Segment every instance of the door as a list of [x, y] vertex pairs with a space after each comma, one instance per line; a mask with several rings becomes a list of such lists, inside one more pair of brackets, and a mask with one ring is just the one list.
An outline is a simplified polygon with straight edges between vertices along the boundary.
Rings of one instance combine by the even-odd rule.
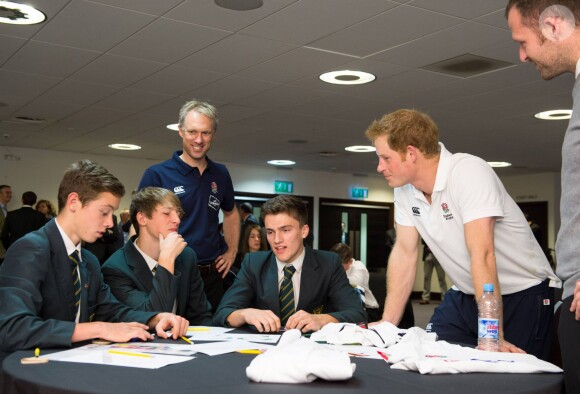
[[387, 256], [386, 243], [386, 236], [387, 230], [393, 227], [393, 203], [374, 203], [361, 201], [326, 199], [321, 198], [319, 204], [319, 250], [329, 250], [335, 243], [344, 242], [352, 248], [355, 259], [362, 261], [370, 271], [376, 271], [386, 267]]

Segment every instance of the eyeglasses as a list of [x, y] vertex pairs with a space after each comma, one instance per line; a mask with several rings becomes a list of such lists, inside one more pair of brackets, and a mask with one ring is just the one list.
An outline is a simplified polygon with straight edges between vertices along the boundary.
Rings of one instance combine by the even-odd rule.
[[211, 138], [213, 134], [213, 131], [205, 130], [206, 131], [190, 130], [180, 129], [181, 131], [186, 137], [191, 138], [199, 138], [197, 137], [201, 135], [201, 137], [205, 139], [207, 138]]

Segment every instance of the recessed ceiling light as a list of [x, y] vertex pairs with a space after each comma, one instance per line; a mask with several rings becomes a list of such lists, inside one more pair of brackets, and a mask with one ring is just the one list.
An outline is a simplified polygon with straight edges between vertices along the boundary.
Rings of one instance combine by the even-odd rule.
[[497, 168], [508, 167], [512, 165], [511, 163], [507, 162], [486, 162], [492, 167]]
[[551, 110], [537, 113], [533, 116], [536, 118], [544, 120], [560, 120], [569, 119], [571, 118], [572, 110], [567, 110], [561, 109], [559, 110]]
[[297, 164], [293, 161], [289, 160], [271, 160], [266, 162], [269, 164], [279, 166], [285, 166]]
[[371, 146], [364, 146], [356, 145], [354, 146], [350, 146], [345, 148], [346, 151], [359, 153], [370, 152], [374, 152], [376, 151], [375, 147]]
[[140, 150], [141, 148], [141, 146], [130, 144], [126, 144], [119, 143], [115, 144], [112, 144], [108, 145], [110, 148], [120, 150]]
[[354, 85], [359, 84], [363, 84], [371, 82], [376, 79], [375, 75], [360, 71], [343, 70], [339, 71], [328, 72], [323, 74], [322, 73], [319, 77], [322, 81], [333, 84]]
[[167, 128], [174, 131], [178, 131], [179, 127], [180, 126], [176, 123], [177, 124], [170, 124], [165, 127]]
[[36, 24], [44, 21], [46, 18], [45, 14], [38, 10], [28, 5], [5, 1], [0, 1], [0, 11], [3, 11], [0, 15], [0, 23], [26, 25]]

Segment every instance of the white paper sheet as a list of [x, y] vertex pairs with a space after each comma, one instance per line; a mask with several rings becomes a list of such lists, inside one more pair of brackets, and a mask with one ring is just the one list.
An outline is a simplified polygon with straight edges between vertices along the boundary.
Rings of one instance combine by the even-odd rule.
[[[118, 366], [153, 369], [157, 369], [169, 365], [191, 360], [195, 357], [154, 354], [147, 354], [140, 351], [125, 349], [120, 349], [117, 344], [104, 346], [91, 344], [82, 347], [55, 353], [43, 356], [50, 360], [68, 362], [89, 363], [94, 364]], [[113, 354], [108, 351], [124, 351], [128, 354]], [[141, 354], [146, 356], [137, 356], [137, 354]]]
[[240, 350], [265, 350], [269, 348], [273, 347], [273, 345], [253, 343], [248, 341], [234, 339], [230, 340], [210, 343], [200, 344], [195, 344], [191, 346], [195, 351], [206, 354], [212, 356], [223, 354], [230, 353]]

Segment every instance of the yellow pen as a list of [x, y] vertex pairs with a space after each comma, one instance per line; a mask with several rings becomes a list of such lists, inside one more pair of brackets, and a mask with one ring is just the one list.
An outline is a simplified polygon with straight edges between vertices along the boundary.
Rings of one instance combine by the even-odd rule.
[[184, 336], [181, 336], [181, 340], [182, 338], [183, 340], [191, 345], [193, 345], [193, 342], [188, 338]]
[[208, 327], [194, 327], [192, 326], [188, 328], [188, 331], [210, 331], [210, 328]]
[[238, 350], [237, 352], [241, 354], [255, 354], [257, 355], [262, 354], [262, 351], [255, 349], [248, 349], [246, 350]]
[[153, 356], [148, 354], [138, 353], [121, 351], [113, 350], [108, 350], [108, 353], [113, 354], [131, 356], [148, 358], [152, 358]]
[[38, 348], [36, 348], [34, 352], [34, 356], [37, 358], [39, 357], [40, 353], [40, 349]]

